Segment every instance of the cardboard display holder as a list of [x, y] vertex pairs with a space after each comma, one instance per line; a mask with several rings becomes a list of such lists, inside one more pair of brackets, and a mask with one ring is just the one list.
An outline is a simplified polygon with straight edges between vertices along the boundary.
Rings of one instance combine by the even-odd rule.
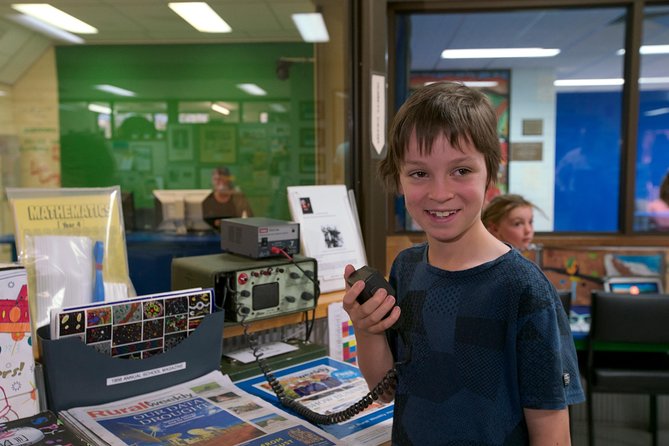
[[96, 351], [75, 338], [66, 338], [51, 340], [48, 325], [39, 328], [37, 332], [41, 348], [45, 379], [48, 409], [57, 412], [75, 407], [102, 404], [170, 387], [199, 377], [220, 368], [224, 322], [224, 311], [219, 311], [206, 316], [193, 333], [171, 349], [163, 353], [143, 359], [129, 359], [115, 358]]

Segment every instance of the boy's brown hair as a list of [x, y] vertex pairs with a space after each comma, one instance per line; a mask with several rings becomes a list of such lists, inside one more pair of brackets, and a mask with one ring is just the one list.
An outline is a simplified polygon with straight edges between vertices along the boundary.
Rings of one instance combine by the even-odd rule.
[[487, 185], [493, 184], [497, 177], [501, 156], [497, 126], [497, 117], [491, 104], [484, 94], [459, 83], [449, 82], [437, 82], [417, 89], [400, 108], [394, 118], [390, 128], [387, 155], [379, 164], [379, 174], [387, 189], [397, 193], [399, 186], [399, 176], [409, 143], [414, 131], [417, 139], [420, 153], [426, 155], [431, 153], [433, 142], [442, 134], [447, 138], [452, 146], [459, 149], [464, 143], [470, 142], [484, 157], [487, 170]]

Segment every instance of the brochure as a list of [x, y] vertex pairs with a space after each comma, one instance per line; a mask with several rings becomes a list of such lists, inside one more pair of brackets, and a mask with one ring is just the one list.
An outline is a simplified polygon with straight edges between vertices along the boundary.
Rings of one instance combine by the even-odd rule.
[[[275, 371], [274, 375], [284, 387], [288, 396], [292, 397], [313, 411], [323, 414], [338, 412], [357, 402], [368, 393], [369, 389], [357, 366], [328, 357], [324, 357]], [[389, 443], [391, 439], [393, 412], [393, 403], [385, 404], [377, 401], [350, 420], [336, 424], [320, 426], [324, 430], [348, 445], [379, 445]], [[258, 396], [280, 407], [280, 403], [263, 375], [258, 376], [235, 382], [241, 389]]]
[[229, 377], [217, 370], [194, 380], [158, 391], [103, 405], [75, 408], [60, 412], [60, 416], [65, 424], [84, 433], [92, 443], [100, 445], [113, 445], [152, 446], [156, 444], [214, 446], [249, 445], [276, 445], [281, 444], [323, 446], [341, 444], [336, 438], [316, 427], [278, 409], [262, 399], [243, 391], [232, 383]]
[[287, 186], [289, 208], [293, 220], [299, 223], [303, 251], [305, 255], [317, 259], [320, 289], [323, 293], [346, 289], [343, 277], [345, 265], [351, 264], [357, 269], [366, 264], [365, 251], [355, 209], [351, 202], [345, 185], [320, 185], [316, 186]]
[[73, 307], [52, 311], [51, 318], [51, 340], [67, 337], [79, 337], [87, 345], [102, 353], [121, 358], [136, 359], [144, 359], [168, 350], [179, 343], [193, 332], [205, 317], [213, 312], [213, 288], [203, 289], [199, 288], [146, 295], [120, 301], [99, 303]]

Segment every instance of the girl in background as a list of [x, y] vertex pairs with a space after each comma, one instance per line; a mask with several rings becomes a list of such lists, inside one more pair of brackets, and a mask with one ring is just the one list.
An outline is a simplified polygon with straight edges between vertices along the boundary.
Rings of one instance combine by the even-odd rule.
[[509, 244], [519, 250], [527, 250], [532, 241], [534, 235], [533, 220], [533, 210], [536, 206], [532, 203], [520, 195], [514, 194], [507, 194], [495, 196], [484, 209], [482, 215], [482, 219], [483, 223], [490, 233], [500, 240]]

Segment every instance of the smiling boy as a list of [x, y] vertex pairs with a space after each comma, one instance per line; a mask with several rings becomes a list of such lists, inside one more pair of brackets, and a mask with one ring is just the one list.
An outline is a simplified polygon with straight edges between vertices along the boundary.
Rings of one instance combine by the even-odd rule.
[[[389, 279], [398, 296], [391, 296], [381, 289], [362, 306], [355, 299], [365, 285], [361, 280], [348, 289], [342, 302], [355, 327], [359, 366], [370, 387], [374, 387], [391, 367], [397, 366], [398, 377], [394, 394], [383, 397], [395, 399], [392, 443], [400, 445], [464, 444], [473, 445], [570, 445], [568, 405], [584, 401], [574, 346], [569, 325], [554, 287], [534, 264], [489, 233], [480, 219], [486, 191], [494, 183], [501, 158], [494, 110], [483, 94], [457, 83], [440, 82], [418, 89], [399, 110], [391, 127], [387, 157], [380, 163], [380, 175], [390, 189], [403, 195], [408, 213], [424, 229], [427, 242], [403, 251], [394, 260]], [[350, 264], [345, 269], [345, 278], [354, 271]]]

